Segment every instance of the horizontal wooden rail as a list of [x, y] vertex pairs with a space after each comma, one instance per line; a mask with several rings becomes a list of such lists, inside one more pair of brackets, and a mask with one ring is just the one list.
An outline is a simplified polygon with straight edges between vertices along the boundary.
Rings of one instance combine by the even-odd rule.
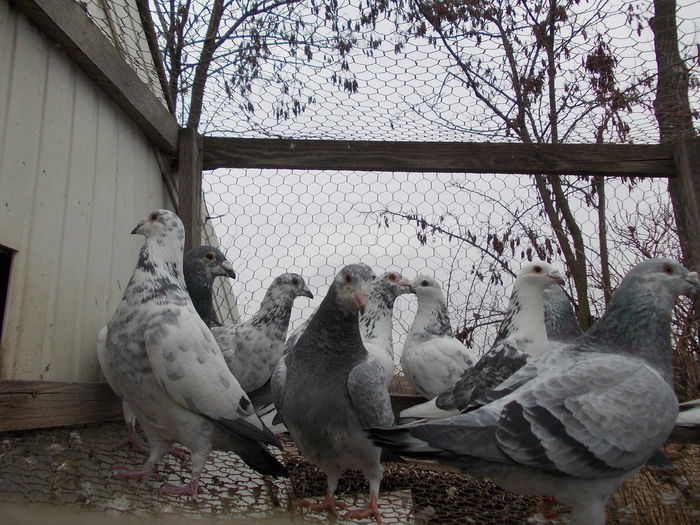
[[622, 145], [483, 143], [411, 142], [348, 141], [271, 139], [248, 139], [221, 137], [203, 137], [203, 169], [232, 168], [312, 169], [371, 171], [498, 173], [569, 175], [601, 175], [635, 177], [671, 177], [675, 176], [673, 148], [669, 145]]
[[118, 420], [122, 417], [121, 402], [106, 383], [82, 383], [35, 381], [0, 381], [0, 431], [32, 429], [83, 424]]
[[143, 131], [155, 145], [172, 155], [176, 152], [178, 141], [178, 124], [173, 116], [127, 63], [108, 39], [81, 9], [80, 3], [73, 0], [12, 0], [11, 4], [19, 9], [51, 39], [61, 47], [72, 61], [78, 65]]

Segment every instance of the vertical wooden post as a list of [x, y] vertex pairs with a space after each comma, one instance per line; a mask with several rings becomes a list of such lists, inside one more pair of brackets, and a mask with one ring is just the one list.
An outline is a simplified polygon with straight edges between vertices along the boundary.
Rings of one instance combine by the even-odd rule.
[[184, 225], [186, 234], [185, 245], [185, 251], [200, 245], [201, 233], [202, 156], [202, 139], [195, 128], [183, 128], [179, 130], [178, 153], [178, 213]]
[[679, 142], [674, 144], [674, 154], [677, 176], [674, 182], [678, 189], [677, 195], [680, 202], [679, 211], [683, 215], [686, 232], [679, 232], [685, 260], [687, 266], [696, 271], [700, 271], [700, 137]]

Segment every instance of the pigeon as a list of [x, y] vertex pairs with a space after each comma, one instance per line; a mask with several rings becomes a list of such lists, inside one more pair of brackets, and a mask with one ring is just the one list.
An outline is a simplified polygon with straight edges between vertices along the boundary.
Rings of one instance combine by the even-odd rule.
[[191, 451], [191, 481], [185, 486], [162, 485], [165, 493], [197, 495], [200, 475], [212, 449], [235, 451], [250, 467], [264, 475], [287, 476], [287, 470], [265, 446], [272, 445], [281, 448], [280, 442], [260, 421], [244, 391], [228, 368], [214, 337], [195, 309], [186, 289], [182, 266], [185, 233], [181, 220], [172, 212], [161, 208], [152, 212], [138, 223], [131, 233], [145, 236], [136, 267], [112, 318], [98, 338], [98, 353], [105, 377], [118, 395], [128, 403], [142, 427], [150, 445], [150, 455], [139, 470], [115, 469], [114, 476], [140, 479], [144, 482], [153, 477], [155, 465], [175, 440], [183, 444]]
[[[413, 288], [411, 283], [403, 278], [399, 272], [389, 271], [372, 281], [367, 304], [359, 318], [361, 336], [366, 349], [376, 357], [385, 370], [387, 387], [395, 371], [393, 344], [393, 331], [392, 322], [393, 308], [396, 298], [402, 294], [413, 293]], [[283, 354], [289, 353], [298, 339], [304, 331], [317, 310], [312, 313], [312, 315], [290, 333], [284, 346]]]
[[[540, 355], [547, 350], [549, 333], [546, 329], [546, 311], [559, 322], [551, 321], [552, 330], [559, 332], [559, 325], [566, 321], [565, 327], [569, 328], [566, 307], [571, 311], [566, 295], [561, 287], [552, 285], [564, 283], [560, 272], [551, 265], [542, 260], [525, 263], [518, 273], [514, 282], [507, 311], [500, 325], [494, 342], [490, 348], [473, 367], [468, 368], [456, 382], [436, 397], [426, 402], [404, 410], [400, 413], [400, 418], [420, 418], [437, 419], [454, 415], [467, 407], [473, 398], [501, 383], [521, 367], [531, 355]], [[566, 303], [562, 302], [560, 294], [553, 295], [555, 304], [544, 307], [544, 292], [555, 288], [559, 289]]]
[[395, 301], [400, 295], [412, 292], [413, 288], [411, 283], [403, 278], [398, 272], [389, 271], [375, 279], [371, 283], [367, 304], [359, 319], [360, 331], [363, 343], [367, 351], [378, 359], [385, 372], [385, 381], [387, 388], [394, 374], [395, 368], [393, 346], [393, 309]]
[[202, 246], [189, 250], [183, 257], [183, 268], [186, 286], [195, 308], [197, 312], [210, 328], [215, 322], [213, 302], [213, 283], [217, 276], [237, 278], [231, 263], [219, 249], [211, 246]]
[[[202, 246], [188, 251], [183, 258], [183, 262], [185, 281], [196, 310], [209, 327], [214, 319], [213, 313], [212, 292], [215, 277], [220, 276], [236, 277], [232, 265], [218, 248], [208, 246]], [[118, 444], [117, 448], [127, 445], [143, 453], [147, 453], [147, 449], [140, 440], [136, 428], [136, 417], [128, 402], [123, 399], [122, 404], [123, 414], [127, 429], [127, 436]], [[107, 333], [107, 326], [105, 326], [98, 335], [98, 361], [102, 364], [104, 357], [103, 352], [105, 348], [103, 342]], [[173, 447], [170, 452], [181, 457], [185, 451], [177, 447]], [[111, 381], [107, 379], [108, 383], [114, 389]]]
[[573, 306], [568, 296], [562, 286], [550, 286], [544, 289], [544, 320], [549, 347], [549, 351], [558, 349], [567, 345], [581, 335], [583, 331], [576, 317]]
[[430, 399], [442, 393], [454, 384], [468, 368], [474, 365], [477, 359], [476, 355], [468, 350], [461, 342], [454, 337], [447, 311], [447, 305], [440, 284], [437, 280], [421, 274], [412, 282], [418, 301], [417, 313], [406, 337], [400, 362], [404, 375], [411, 385], [423, 396]]
[[252, 392], [264, 386], [270, 378], [282, 355], [293, 305], [295, 298], [301, 296], [313, 298], [312, 294], [301, 275], [294, 273], [284, 273], [274, 279], [267, 291], [256, 314], [251, 319], [236, 325], [228, 325], [212, 328], [212, 332], [221, 350], [229, 368], [246, 392]]
[[700, 292], [698, 274], [669, 259], [648, 259], [630, 270], [612, 297], [604, 315], [594, 326], [563, 349], [534, 358], [498, 387], [503, 396], [475, 410], [442, 420], [390, 428], [371, 428], [368, 433], [375, 443], [406, 456], [429, 458], [453, 465], [471, 474], [490, 478], [507, 490], [529, 494], [548, 494], [572, 508], [571, 523], [575, 525], [599, 525], [605, 523], [605, 506], [615, 489], [644, 464], [664, 442], [676, 422], [678, 402], [673, 389], [673, 377], [670, 321], [675, 300], [681, 294], [691, 295]]
[[272, 391], [276, 406], [301, 454], [324, 472], [327, 477], [327, 487], [324, 501], [314, 505], [305, 500], [298, 503], [316, 510], [325, 509], [336, 515], [339, 505], [334, 496], [338, 481], [344, 470], [351, 468], [361, 470], [369, 481], [370, 498], [367, 508], [350, 510], [346, 517], [357, 519], [371, 517], [382, 522], [377, 503], [383, 468], [380, 463], [381, 449], [372, 444], [362, 430], [367, 427], [393, 425], [393, 415], [389, 395], [385, 385], [385, 372], [378, 360], [364, 348], [360, 334], [358, 318], [360, 310], [367, 304], [371, 281], [375, 275], [366, 264], [353, 264], [344, 267], [335, 277], [326, 296], [292, 350], [285, 357], [273, 376]]

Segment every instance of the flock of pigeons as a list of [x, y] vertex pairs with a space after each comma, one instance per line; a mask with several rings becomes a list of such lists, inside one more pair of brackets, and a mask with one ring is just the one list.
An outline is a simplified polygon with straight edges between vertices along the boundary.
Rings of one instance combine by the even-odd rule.
[[[212, 287], [216, 276], [235, 277], [232, 265], [217, 248], [204, 246], [183, 254], [185, 232], [180, 219], [169, 210], [153, 210], [131, 232], [145, 236], [136, 267], [112, 319], [99, 333], [96, 350], [105, 378], [123, 403], [129, 441], [141, 448], [134, 428], [137, 420], [148, 441], [148, 459], [139, 469], [116, 468], [114, 476], [143, 480], [159, 479], [154, 466], [164, 454], [186, 452], [172, 447], [175, 442], [185, 446], [191, 457], [191, 480], [186, 486], [162, 485], [162, 492], [197, 496], [200, 475], [211, 450], [232, 451], [261, 475], [286, 476], [288, 471], [267, 446], [282, 447], [270, 426], [284, 424], [301, 454], [327, 474], [326, 496], [321, 502], [298, 504], [337, 513], [342, 504], [333, 497], [339, 479], [346, 469], [360, 469], [369, 481], [369, 505], [348, 511], [349, 518], [381, 518], [378, 501], [384, 461], [405, 457], [428, 458], [453, 465], [470, 474], [491, 478], [506, 489], [522, 493], [549, 495], [572, 507], [571, 523], [592, 525], [605, 523], [605, 506], [615, 488], [655, 456], [676, 423], [679, 405], [673, 391], [670, 320], [676, 297], [700, 292], [698, 275], [669, 259], [650, 259], [635, 266], [620, 284], [601, 320], [583, 334], [561, 287], [562, 277], [551, 265], [540, 261], [525, 264], [517, 276], [506, 315], [489, 350], [480, 358], [454, 338], [440, 284], [428, 275], [408, 281], [395, 271], [378, 276], [366, 264], [351, 264], [338, 271], [317, 311], [296, 330], [287, 334], [294, 299], [313, 296], [301, 275], [286, 273], [274, 279], [254, 317], [235, 326], [216, 326], [212, 310]], [[419, 305], [403, 349], [401, 364], [405, 376], [429, 401], [402, 411], [396, 425], [387, 388], [394, 369], [392, 342], [392, 310], [398, 295], [415, 292]]]

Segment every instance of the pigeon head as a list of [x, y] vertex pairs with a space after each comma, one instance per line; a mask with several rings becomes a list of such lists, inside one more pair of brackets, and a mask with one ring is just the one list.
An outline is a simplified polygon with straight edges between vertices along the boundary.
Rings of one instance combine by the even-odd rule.
[[148, 239], [166, 239], [175, 238], [178, 242], [184, 243], [185, 235], [184, 227], [181, 220], [174, 212], [164, 209], [158, 209], [152, 211], [145, 217], [139, 221], [137, 225], [130, 233], [143, 235]]
[[286, 273], [279, 276], [273, 281], [272, 286], [293, 297], [304, 296], [313, 299], [313, 294], [308, 287], [301, 275], [294, 273]]
[[523, 265], [521, 269], [517, 274], [516, 281], [523, 283], [530, 283], [543, 289], [555, 284], [563, 285], [564, 281], [559, 271], [547, 262], [536, 260]]
[[632, 290], [646, 291], [661, 299], [666, 298], [672, 304], [679, 295], [691, 296], [700, 293], [700, 283], [697, 272], [690, 272], [679, 263], [671, 259], [661, 258], [654, 258], [643, 261], [630, 270], [616, 291], [614, 295], [627, 294]]
[[211, 285], [216, 277], [220, 276], [225, 277], [236, 278], [235, 272], [231, 263], [219, 249], [211, 246], [200, 246], [189, 251], [184, 255], [183, 262], [183, 266], [186, 280], [188, 283], [195, 278]]
[[412, 283], [413, 293], [415, 293], [419, 301], [444, 301], [444, 299], [441, 284], [435, 279], [426, 275], [419, 275]]
[[395, 298], [403, 294], [410, 293], [415, 293], [411, 282], [403, 278], [400, 273], [393, 271], [388, 271], [374, 280], [371, 288], [370, 295], [372, 297], [376, 295], [385, 297], [393, 302]]
[[335, 292], [336, 301], [340, 308], [351, 314], [357, 313], [363, 311], [368, 301], [370, 286], [375, 277], [374, 273], [368, 265], [361, 263], [344, 266], [335, 278], [332, 286]]

